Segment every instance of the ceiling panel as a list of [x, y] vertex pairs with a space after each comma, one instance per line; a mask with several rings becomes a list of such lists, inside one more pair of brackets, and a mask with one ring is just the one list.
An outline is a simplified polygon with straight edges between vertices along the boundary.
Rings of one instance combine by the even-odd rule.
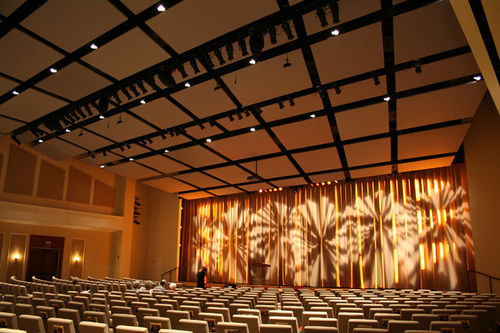
[[177, 179], [183, 180], [189, 183], [202, 188], [205, 187], [209, 187], [216, 186], [225, 185], [224, 183], [219, 181], [212, 177], [206, 175], [200, 172], [196, 172], [192, 173], [184, 174], [176, 176]]
[[298, 186], [306, 184], [306, 182], [304, 178], [302, 177], [296, 177], [294, 178], [287, 179], [281, 180], [273, 181], [273, 185], [274, 184], [279, 187], [285, 187]]
[[124, 21], [125, 17], [108, 2], [99, 0], [86, 0], [84, 5], [77, 1], [57, 0], [49, 0], [42, 7], [22, 22], [22, 25], [52, 42], [69, 52], [71, 52], [85, 44]]
[[456, 126], [427, 131], [399, 136], [398, 143], [398, 153], [399, 159], [403, 159], [421, 156], [431, 155], [445, 153], [456, 152], [459, 148], [471, 124], [464, 124]]
[[[285, 57], [276, 57], [239, 70], [236, 74], [229, 74], [224, 76], [225, 82], [232, 82], [229, 86], [241, 103], [245, 105], [256, 103], [290, 93], [311, 87], [311, 83], [303, 57], [300, 51], [293, 51], [288, 54], [289, 62], [293, 65], [287, 68], [282, 68], [285, 61]], [[236, 84], [233, 83], [236, 78]]]
[[261, 108], [263, 111], [262, 116], [264, 120], [268, 122], [280, 119], [294, 116], [324, 109], [321, 99], [318, 93], [313, 95], [307, 95], [303, 97], [297, 98], [294, 99], [295, 106], [290, 106], [288, 99], [283, 102], [284, 107], [281, 109], [279, 108], [279, 104], [273, 104], [269, 106]]
[[222, 132], [218, 127], [214, 126], [210, 126], [210, 125], [206, 123], [202, 125], [205, 127], [202, 129], [198, 126], [192, 126], [186, 129], [187, 134], [197, 139], [205, 138], [209, 138], [218, 134], [222, 133]]
[[21, 80], [25, 80], [44, 70], [57, 61], [62, 58], [62, 55], [22, 32], [16, 29], [13, 29], [0, 40], [0, 48], [3, 52], [0, 52], [0, 71]]
[[54, 140], [51, 140], [35, 146], [33, 148], [37, 151], [57, 161], [62, 160], [68, 159], [80, 154], [86, 153], [86, 151], [76, 146], [58, 139]]
[[0, 4], [0, 14], [1, 14], [7, 17], [15, 11], [22, 3], [23, 2], [17, 1], [1, 1]]
[[139, 28], [135, 28], [107, 44], [90, 53], [82, 59], [94, 66], [104, 71], [117, 79], [121, 79], [156, 64], [169, 58], [169, 55], [143, 32]]
[[398, 109], [398, 129], [402, 129], [462, 118], [472, 117], [475, 113], [486, 91], [485, 84], [482, 81], [473, 83], [414, 96], [406, 98], [398, 99], [397, 103]]
[[140, 160], [140, 162], [160, 171], [166, 174], [174, 173], [179, 171], [188, 169], [189, 168], [171, 159], [162, 155], [158, 155], [146, 158]]
[[326, 83], [351, 76], [384, 67], [382, 40], [382, 34], [380, 22], [368, 26], [364, 28], [335, 36], [311, 46], [316, 62], [322, 83]]
[[90, 150], [94, 150], [101, 147], [113, 144], [111, 141], [104, 139], [89, 132], [85, 131], [76, 130], [69, 133], [66, 133], [60, 137], [69, 141], [84, 147]]
[[310, 119], [285, 125], [274, 127], [273, 130], [282, 143], [283, 143], [288, 150], [304, 147], [334, 142], [327, 117], [317, 117], [319, 118]]
[[258, 131], [210, 142], [210, 147], [223, 154], [230, 159], [235, 160], [270, 153], [279, 152], [279, 149], [269, 136], [263, 129]]
[[399, 172], [406, 172], [419, 170], [436, 168], [449, 166], [453, 163], [454, 156], [449, 156], [451, 157], [447, 157], [435, 159], [419, 161], [415, 162], [399, 164], [398, 169]]
[[122, 1], [130, 10], [136, 14], [144, 10], [150, 6], [158, 2], [157, 0], [122, 0]]
[[[246, 182], [250, 174], [246, 172], [240, 168], [236, 166], [229, 166], [227, 167], [219, 168], [208, 170], [206, 172], [223, 180], [233, 184]], [[250, 170], [253, 171], [255, 170], [253, 166]]]
[[25, 123], [18, 121], [9, 119], [1, 117], [0, 118], [0, 134], [5, 134], [23, 125]]
[[37, 91], [33, 89], [27, 89], [19, 95], [15, 96], [4, 103], [0, 105], [0, 114], [6, 115], [18, 119], [26, 121], [31, 121], [67, 104], [60, 100]]
[[388, 166], [384, 166], [369, 168], [359, 169], [350, 171], [350, 174], [352, 178], [359, 178], [370, 177], [389, 174], [391, 173], [391, 167], [389, 164]]
[[338, 87], [342, 90], [339, 95], [335, 90], [336, 89], [331, 89], [328, 91], [331, 102], [334, 107], [340, 105], [346, 104], [358, 101], [364, 99], [370, 98], [378, 96], [381, 96], [381, 103], [387, 92], [386, 85], [386, 76], [380, 76], [378, 77], [380, 84], [376, 85], [373, 79], [365, 80], [351, 84]]
[[238, 116], [233, 116], [233, 121], [230, 120], [229, 117], [223, 118], [217, 121], [220, 125], [227, 129], [231, 131], [247, 127], [256, 126], [260, 125], [259, 124], [255, 117], [253, 115], [245, 116], [245, 113], [241, 113], [242, 119], [238, 119]]
[[265, 189], [269, 188], [269, 184], [260, 182], [260, 183], [245, 185], [239, 186], [249, 192], [259, 191], [261, 189]]
[[109, 85], [110, 82], [99, 75], [77, 63], [72, 63], [37, 84], [37, 86], [72, 100], [76, 100], [94, 92]]
[[344, 173], [342, 172], [335, 172], [333, 173], [328, 173], [317, 175], [310, 176], [311, 181], [315, 183], [332, 181], [333, 182], [344, 179]]
[[439, 1], [422, 8], [400, 15], [394, 17], [394, 46], [395, 62], [398, 63], [405, 61], [414, 60], [435, 53], [466, 45], [467, 43], [449, 1]]
[[95, 159], [90, 156], [85, 157], [78, 160], [78, 161], [91, 165], [96, 166], [96, 167], [106, 163], [114, 161], [120, 159], [120, 156], [118, 156], [112, 153], [107, 153], [106, 157], [102, 154], [99, 154], [95, 155]]
[[171, 96], [199, 118], [203, 118], [214, 114], [230, 110], [235, 108], [234, 104], [221, 89], [214, 91], [213, 89], [216, 84], [212, 79], [203, 83], [194, 85], [190, 87], [180, 90]]
[[334, 146], [333, 148], [329, 148], [294, 154], [293, 157], [299, 164], [305, 172], [311, 172], [327, 170], [341, 168], [341, 163], [338, 156], [337, 150]]
[[167, 192], [174, 193], [182, 191], [185, 191], [194, 190], [195, 188], [191, 186], [170, 177], [167, 177], [158, 179], [154, 180], [146, 181], [144, 183], [146, 184]]
[[225, 162], [226, 161], [212, 153], [206, 149], [200, 146], [191, 147], [173, 151], [169, 153], [171, 157], [181, 161], [194, 167], [200, 167], [213, 164]]
[[[275, 1], [261, 0], [250, 1], [215, 0], [211, 1], [184, 1], [170, 9], [146, 22], [178, 52], [181, 53], [207, 41], [237, 28], [261, 17], [270, 14], [279, 9]], [[179, 27], [180, 22], [184, 23], [181, 30]]]
[[152, 144], [148, 144], [149, 147], [156, 150], [168, 148], [169, 149], [174, 146], [175, 146], [186, 142], [190, 140], [183, 135], [174, 136], [166, 135], [164, 140], [160, 137], [162, 136], [157, 137], [154, 139]]
[[345, 140], [376, 134], [388, 132], [388, 107], [386, 102], [377, 104], [361, 108], [350, 110], [345, 112], [335, 113], [335, 115], [341, 139]]
[[[132, 137], [136, 137], [155, 132], [154, 129], [133, 117], [126, 113], [117, 114], [96, 122], [87, 126], [88, 129], [98, 133], [117, 142], [122, 142]], [[118, 123], [121, 118], [122, 122]]]
[[[270, 178], [298, 174], [298, 171], [296, 169], [286, 156], [282, 156], [274, 158], [266, 159], [258, 161], [257, 166], [257, 172], [259, 176], [266, 178]], [[241, 165], [248, 169], [254, 171], [255, 169], [255, 162], [248, 162]]]
[[18, 85], [16, 82], [0, 77], [0, 95], [2, 95], [7, 92], [12, 90], [12, 89]]
[[163, 129], [170, 128], [178, 125], [184, 123], [188, 122], [193, 119], [187, 115], [182, 111], [166, 99], [164, 98], [159, 99], [155, 100], [131, 109], [131, 111], [135, 113], [145, 119], [153, 123], [159, 127]]
[[124, 177], [134, 179], [138, 179], [155, 176], [159, 175], [159, 173], [142, 166], [137, 163], [133, 162], [129, 162], [109, 167], [108, 170]]
[[380, 162], [385, 162], [390, 160], [390, 138], [383, 138], [385, 139], [373, 140], [365, 142], [357, 143], [344, 146], [348, 164], [350, 167], [355, 166]]
[[133, 144], [132, 144], [130, 149], [125, 146], [121, 148], [125, 149], [122, 151], [121, 149], [117, 148], [111, 150], [111, 152], [113, 152], [118, 155], [127, 157], [131, 156], [135, 156], [141, 154], [151, 151], [139, 145]]
[[193, 192], [181, 194], [178, 195], [183, 199], [188, 200], [198, 199], [203, 198], [212, 197], [212, 195], [204, 191], [200, 191], [196, 192]]
[[210, 190], [210, 192], [216, 195], [221, 196], [235, 194], [239, 193], [243, 193], [243, 191], [233, 187], [226, 187], [228, 188], [224, 188], [218, 189]]

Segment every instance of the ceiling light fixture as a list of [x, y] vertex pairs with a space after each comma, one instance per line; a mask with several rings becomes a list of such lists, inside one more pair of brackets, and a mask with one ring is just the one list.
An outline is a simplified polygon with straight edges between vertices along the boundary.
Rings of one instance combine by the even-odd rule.
[[286, 61], [284, 65], [283, 63], [283, 68], [287, 68], [291, 66], [292, 65], [289, 61], [288, 54], [288, 52], [286, 56]]
[[337, 95], [341, 93], [342, 92], [340, 87], [339, 85], [335, 85], [334, 88]]
[[186, 78], [187, 76], [187, 74], [184, 68], [183, 64], [179, 64], [177, 67], [177, 69], [181, 75], [183, 77], [181, 78]]
[[331, 35], [336, 36], [338, 36], [340, 33], [339, 29], [334, 29], [331, 31]]
[[162, 4], [161, 4], [157, 6], [157, 11], [160, 12], [164, 12], [166, 9], [164, 5]]
[[167, 153], [170, 151], [167, 149], [165, 149], [164, 152]]
[[101, 169], [105, 168], [105, 166], [106, 165], [102, 164], [100, 166]]
[[316, 116], [314, 113], [310, 115], [310, 118], [315, 118]]
[[190, 60], [190, 65], [191, 65], [193, 69], [195, 74], [199, 73], [200, 71], [199, 69], [195, 58], [191, 59]]
[[57, 69], [53, 68], [50, 68], [49, 71], [54, 74], [55, 73], [57, 73]]
[[142, 105], [146, 104], [146, 101], [143, 99], [141, 99], [140, 102], [140, 104], [144, 104]]
[[130, 161], [134, 161], [134, 158], [130, 157], [129, 160]]
[[262, 32], [258, 29], [256, 27], [251, 33], [249, 39], [249, 45], [253, 56], [257, 59], [258, 59], [261, 53], [264, 46], [264, 40]]
[[250, 129], [251, 132], [255, 132], [257, 130], [253, 127], [251, 128]]
[[102, 115], [100, 115], [99, 118], [99, 119], [103, 120], [101, 119], [105, 119], [106, 118]]
[[66, 133], [70, 133], [72, 131], [70, 129], [66, 128], [65, 131]]
[[94, 50], [98, 49], [98, 46], [94, 43], [93, 42], [90, 46], [91, 49]]
[[188, 88], [192, 86], [189, 84], [191, 83], [187, 82], [183, 85]]
[[176, 83], [173, 77], [172, 77], [170, 69], [164, 69], [158, 73], [158, 78], [161, 82], [163, 84], [169, 88], [174, 88], [176, 85]]
[[218, 60], [220, 65], [226, 64], [225, 63], [225, 61], [222, 54], [221, 50], [217, 48], [217, 49], [214, 50], [215, 55]]
[[291, 107], [292, 107], [296, 104], [295, 103], [292, 96], [290, 96], [292, 95], [288, 96], [288, 100]]
[[482, 80], [482, 76], [480, 75], [476, 75], [472, 78], [476, 81], [478, 81]]
[[375, 86], [380, 85], [380, 81], [378, 75], [374, 72], [372, 72], [372, 78], [374, 82], [374, 84], [377, 85]]
[[390, 101], [391, 97], [390, 99], [390, 96], [387, 96], [382, 99], [387, 102]]
[[212, 142], [213, 141], [209, 138], [207, 138], [206, 141], [208, 143]]
[[128, 143], [125, 145], [127, 149], [131, 149], [131, 145]]
[[256, 61], [253, 57], [251, 60], [250, 58], [249, 64], [253, 65], [256, 64]]
[[13, 90], [12, 93], [14, 95], [19, 95], [20, 94], [17, 90]]
[[329, 3], [329, 5], [334, 23], [339, 23], [339, 11], [338, 0], [330, 0]]
[[228, 113], [228, 117], [231, 122], [235, 120], [233, 116], [229, 111]]
[[43, 139], [38, 139], [39, 144], [40, 143], [43, 143]]
[[270, 40], [272, 44], [276, 44], [277, 42], [277, 38], [276, 28], [273, 26], [272, 26], [268, 28], [269, 36], [270, 36]]
[[283, 21], [281, 24], [282, 28], [286, 34], [288, 39], [291, 40], [295, 37], [294, 36], [291, 30], [290, 23], [289, 25], [288, 21]]
[[243, 36], [238, 39], [238, 45], [240, 49], [241, 53], [242, 51], [242, 56], [247, 56], [248, 54], [248, 52], [246, 44], [245, 36]]
[[321, 25], [321, 27], [324, 27], [328, 25], [324, 8], [321, 6], [319, 7], [318, 7], [316, 11], [316, 15], [320, 21]]

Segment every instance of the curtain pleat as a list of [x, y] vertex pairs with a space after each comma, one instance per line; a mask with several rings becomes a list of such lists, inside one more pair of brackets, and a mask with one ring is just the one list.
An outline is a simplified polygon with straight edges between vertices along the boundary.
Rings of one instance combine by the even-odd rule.
[[267, 263], [265, 284], [329, 287], [370, 288], [417, 288], [470, 290], [475, 288], [475, 283], [466, 271], [474, 268], [473, 248], [465, 172], [463, 165], [455, 165], [450, 167], [336, 183], [332, 182], [291, 188], [266, 190], [266, 192], [184, 201], [182, 215], [182, 246], [180, 279], [194, 282], [199, 266], [207, 266], [209, 281], [253, 284], [256, 279], [256, 264]]

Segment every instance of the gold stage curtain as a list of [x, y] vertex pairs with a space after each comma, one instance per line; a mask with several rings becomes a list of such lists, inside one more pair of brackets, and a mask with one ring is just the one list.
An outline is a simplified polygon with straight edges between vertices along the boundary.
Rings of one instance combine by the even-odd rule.
[[199, 266], [208, 267], [208, 281], [253, 284], [254, 263], [268, 263], [266, 284], [327, 287], [370, 288], [416, 288], [470, 290], [475, 288], [475, 283], [466, 271], [474, 269], [473, 252], [465, 171], [463, 165], [343, 182], [333, 182], [216, 198], [183, 201], [180, 280], [194, 281]]

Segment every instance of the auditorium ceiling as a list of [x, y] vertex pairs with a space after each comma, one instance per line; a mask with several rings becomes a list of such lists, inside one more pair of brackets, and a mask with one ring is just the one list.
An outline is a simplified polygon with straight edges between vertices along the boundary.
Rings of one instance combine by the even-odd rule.
[[56, 160], [75, 159], [189, 199], [216, 196], [409, 171], [450, 165], [457, 156], [472, 119], [487, 89], [449, 1], [353, 0], [328, 1], [260, 0], [187, 0], [157, 1], [139, 0], [33, 1], [1, 0], [0, 8], [0, 131]]

